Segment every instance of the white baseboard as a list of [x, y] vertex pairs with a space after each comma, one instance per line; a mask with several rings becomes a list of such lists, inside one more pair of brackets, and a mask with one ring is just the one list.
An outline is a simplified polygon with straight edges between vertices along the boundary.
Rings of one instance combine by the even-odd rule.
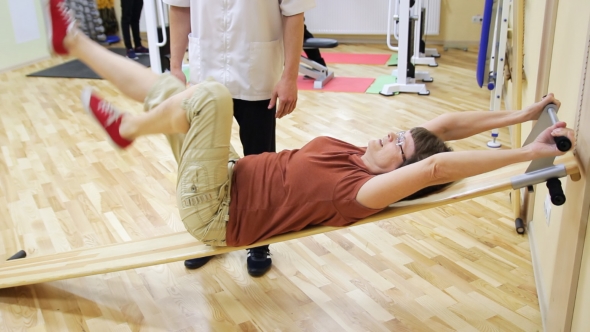
[[[386, 45], [386, 35], [362, 35], [340, 34], [330, 34], [314, 33], [314, 37], [321, 38], [329, 38], [338, 40], [339, 43], [344, 44], [381, 44]], [[448, 48], [455, 48], [456, 45], [460, 49], [479, 45], [479, 41], [454, 41], [448, 42], [444, 40], [431, 38], [430, 36], [424, 36], [424, 40], [427, 45], [431, 45], [448, 46]], [[392, 37], [392, 44], [396, 46], [397, 41]]]
[[51, 58], [51, 56], [44, 56], [28, 61], [25, 62], [9, 66], [5, 68], [0, 68], [0, 74], [3, 73], [14, 70], [22, 68], [39, 62]]

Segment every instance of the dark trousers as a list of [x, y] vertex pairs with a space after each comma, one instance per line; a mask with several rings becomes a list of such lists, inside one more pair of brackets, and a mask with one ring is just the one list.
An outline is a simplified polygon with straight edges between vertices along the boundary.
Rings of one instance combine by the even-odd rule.
[[[308, 59], [316, 62], [326, 67], [326, 63], [322, 57], [320, 52], [319, 49], [315, 48], [313, 49], [304, 49], [304, 51]], [[314, 37], [307, 29], [306, 25], [304, 25], [304, 40], [306, 40]]]
[[121, 0], [121, 7], [122, 11], [121, 18], [121, 26], [122, 34], [124, 42], [126, 49], [130, 49], [134, 48], [131, 43], [130, 29], [131, 30], [135, 47], [142, 46], [139, 23], [143, 6], [143, 0]]
[[275, 138], [276, 120], [276, 107], [272, 109], [268, 109], [269, 100], [251, 101], [233, 99], [234, 105], [234, 116], [239, 125], [239, 129], [240, 139], [243, 146], [243, 151], [244, 155], [259, 154], [263, 152], [276, 152], [276, 142]]
[[[273, 109], [268, 109], [268, 105], [270, 100], [252, 101], [233, 99], [234, 105], [234, 116], [239, 125], [239, 130], [240, 140], [243, 146], [243, 151], [244, 155], [259, 154], [265, 152], [276, 152], [276, 105]], [[267, 248], [270, 246], [266, 245], [258, 248]]]

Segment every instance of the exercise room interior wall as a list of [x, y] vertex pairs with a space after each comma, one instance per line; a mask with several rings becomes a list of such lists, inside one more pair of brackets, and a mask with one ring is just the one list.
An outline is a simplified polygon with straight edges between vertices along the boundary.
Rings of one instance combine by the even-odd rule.
[[[580, 266], [580, 274], [578, 282], [577, 295], [575, 299], [574, 315], [572, 322], [572, 331], [586, 331], [590, 325], [590, 316], [586, 313], [590, 312], [590, 237], [586, 230], [582, 259]], [[586, 70], [582, 102], [580, 106], [583, 111], [580, 115], [580, 128], [586, 128], [590, 123], [590, 112], [586, 111], [590, 108], [590, 56], [587, 54], [586, 65]], [[584, 143], [585, 155], [581, 158], [588, 164], [590, 164], [590, 131], [586, 130], [582, 130], [578, 134], [578, 140], [582, 135], [586, 137]], [[590, 21], [587, 30], [587, 52], [590, 52]], [[587, 226], [590, 222], [590, 215], [586, 220]], [[588, 180], [586, 177], [586, 188], [589, 188]], [[578, 150], [582, 148], [581, 144], [579, 139]]]
[[[471, 1], [457, 0], [441, 0], [440, 34], [436, 35], [429, 35], [425, 36], [426, 42], [430, 44], [437, 44], [452, 47], [456, 46], [462, 47], [478, 45], [481, 35], [481, 23], [472, 23], [472, 17], [476, 15], [483, 15], [484, 0]], [[311, 31], [319, 37], [333, 37], [344, 43], [348, 42], [385, 43], [386, 31], [381, 35], [331, 35], [313, 32], [313, 27], [310, 27]], [[356, 0], [344, 0], [347, 1], [358, 1]], [[345, 19], [355, 19], [353, 18], [342, 18]], [[395, 44], [395, 40], [391, 41]], [[330, 16], [330, 13], [325, 14]], [[384, 12], [383, 15], [388, 15]]]
[[[469, 1], [459, 0], [441, 0], [440, 34], [436, 35], [430, 35], [424, 36], [426, 43], [433, 44], [444, 45], [450, 47], [462, 47], [479, 45], [479, 41], [481, 37], [481, 23], [476, 23], [472, 22], [473, 16], [479, 15], [483, 15], [484, 0]], [[385, 43], [386, 30], [382, 35], [337, 35], [317, 34], [318, 37], [330, 37], [338, 39], [342, 43], [350, 42], [367, 43]], [[310, 26], [310, 28], [313, 33], [313, 26]], [[386, 15], [386, 13], [380, 13], [380, 15]], [[357, 1], [355, 0], [343, 0], [346, 1]], [[391, 41], [395, 44], [395, 40]], [[330, 13], [325, 14], [330, 16]]]
[[[49, 57], [49, 53], [44, 15], [41, 6], [41, 1], [33, 0], [16, 0], [19, 1], [31, 1], [35, 9], [34, 13], [28, 13], [29, 17], [20, 19], [34, 19], [38, 27], [38, 38], [33, 39], [22, 43], [17, 42], [9, 2], [16, 3], [14, 0], [12, 1], [0, 1], [0, 31], [3, 31], [0, 35], [0, 72], [16, 68], [36, 62]], [[32, 24], [34, 22], [28, 21]]]
[[[481, 23], [472, 23], [472, 17], [476, 15], [482, 15], [484, 5], [483, 0], [471, 1], [466, 2], [463, 0], [441, 0], [441, 17], [440, 34], [425, 36], [425, 40], [429, 43], [438, 44], [465, 46], [475, 45], [479, 44], [481, 29]], [[318, 37], [332, 37], [338, 39], [341, 43], [350, 42], [382, 43], [385, 44], [385, 39], [386, 31], [381, 35], [337, 35], [317, 34]], [[120, 0], [114, 0], [116, 13], [119, 24], [121, 15]], [[146, 30], [145, 25], [145, 20], [142, 12], [142, 18], [140, 22], [140, 29], [144, 34]], [[345, 1], [359, 1], [357, 0], [342, 0]], [[325, 14], [330, 16], [330, 13]]]
[[478, 15], [483, 15], [484, 4], [483, 0], [472, 1], [456, 0], [441, 0], [441, 11], [440, 34], [433, 36], [425, 36], [426, 43], [444, 44], [447, 46], [461, 46], [478, 45], [481, 37], [481, 23], [472, 23], [472, 17]]
[[[574, 126], [578, 107], [582, 72], [585, 66], [586, 42], [588, 27], [590, 23], [590, 2], [583, 0], [569, 1], [563, 0], [559, 2], [549, 82], [549, 92], [553, 92], [562, 103], [559, 113], [560, 120], [566, 121], [569, 126]], [[564, 209], [573, 208], [567, 203], [560, 207], [552, 206], [549, 221], [546, 221], [544, 206], [548, 191], [544, 185], [537, 185], [535, 203], [532, 226], [528, 237], [536, 244], [531, 253], [536, 261], [535, 269], [540, 306], [548, 307], [555, 264], [558, 254], [557, 242], [560, 229], [568, 226], [568, 220], [563, 219]], [[526, 106], [534, 102], [539, 68], [541, 42], [545, 9], [545, 3], [533, 3], [525, 0], [524, 55], [523, 67], [524, 73], [524, 80], [522, 88], [522, 104]], [[577, 297], [577, 305], [574, 309], [574, 331], [584, 331], [590, 324], [590, 316], [584, 313], [590, 312], [590, 272], [582, 269]], [[585, 254], [582, 258], [582, 266], [590, 266], [590, 236], [585, 237]], [[522, 142], [526, 139], [531, 128], [530, 124], [522, 126]], [[563, 181], [564, 189], [572, 180]], [[590, 123], [581, 124], [581, 128], [589, 127]], [[511, 91], [511, 87], [507, 85], [507, 91]], [[514, 98], [508, 93], [507, 98]]]
[[[549, 85], [549, 91], [554, 91], [563, 103], [559, 113], [563, 110], [563, 114], [559, 115], [560, 120], [566, 121], [572, 128], [575, 124], [576, 117], [580, 104], [580, 92], [586, 60], [588, 31], [590, 23], [590, 1], [584, 0], [560, 0], [558, 9]], [[573, 320], [572, 331], [587, 331], [590, 324], [589, 308], [590, 292], [589, 270], [581, 268]], [[571, 227], [574, 221], [564, 216], [565, 209], [574, 208], [566, 204], [559, 209], [553, 209], [549, 227], [537, 227], [535, 236], [550, 241], [555, 239], [557, 228]], [[584, 122], [579, 123], [578, 139], [587, 146], [589, 138], [587, 129], [590, 125], [586, 116]], [[548, 285], [553, 285], [554, 272], [555, 268], [547, 265], [548, 271], [543, 273]], [[539, 219], [543, 218], [542, 203], [543, 197], [537, 197], [535, 212]], [[584, 184], [590, 180], [586, 177], [575, 184], [568, 180], [568, 185], [575, 185], [578, 191], [583, 191]], [[587, 254], [582, 256], [582, 267], [590, 264], [590, 256]], [[586, 233], [584, 243], [586, 254], [590, 245], [590, 237]], [[559, 249], [552, 245], [553, 254], [558, 259]], [[541, 250], [546, 251], [545, 243], [539, 241]], [[555, 279], [555, 283], [563, 281]], [[587, 94], [584, 99], [590, 98]], [[538, 254], [546, 254], [545, 251]], [[554, 265], [555, 260], [551, 260]]]

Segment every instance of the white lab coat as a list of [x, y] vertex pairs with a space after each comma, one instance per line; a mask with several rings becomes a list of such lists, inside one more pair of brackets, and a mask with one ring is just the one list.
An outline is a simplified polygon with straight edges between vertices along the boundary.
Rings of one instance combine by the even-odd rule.
[[315, 6], [315, 0], [162, 0], [169, 5], [191, 8], [191, 32], [189, 36], [189, 50], [190, 84], [196, 84], [210, 77], [225, 85], [229, 90], [233, 98], [252, 101], [270, 99], [273, 90], [281, 76], [284, 64], [284, 54], [282, 16], [290, 16], [302, 13]]

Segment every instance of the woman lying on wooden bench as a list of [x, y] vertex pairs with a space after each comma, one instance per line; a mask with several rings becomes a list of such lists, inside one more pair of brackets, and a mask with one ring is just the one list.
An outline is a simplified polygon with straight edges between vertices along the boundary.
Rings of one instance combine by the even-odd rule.
[[380, 211], [394, 202], [423, 195], [441, 188], [451, 182], [519, 162], [565, 154], [556, 148], [553, 137], [566, 136], [575, 144], [573, 132], [561, 121], [541, 133], [533, 143], [519, 149], [452, 152], [443, 141], [461, 139], [485, 131], [537, 119], [547, 103], [560, 103], [550, 94], [541, 101], [519, 111], [473, 111], [445, 114], [407, 131], [385, 134], [382, 138], [369, 141], [367, 147], [357, 147], [334, 138], [317, 137], [300, 149], [248, 156], [238, 160], [230, 145], [232, 118], [232, 98], [223, 85], [211, 80], [189, 88], [169, 74], [158, 75], [137, 63], [109, 51], [89, 39], [77, 29], [68, 12], [51, 1], [54, 51], [59, 54], [70, 54], [80, 59], [102, 77], [110, 81], [127, 96], [143, 103], [146, 113], [135, 115], [118, 111], [91, 90], [85, 90], [82, 95], [83, 106], [91, 113], [117, 146], [124, 149], [140, 136], [152, 134], [166, 134], [178, 163], [177, 201], [183, 223], [190, 234], [205, 243], [216, 246], [238, 246], [251, 244], [275, 235], [299, 230], [312, 225], [346, 226]]

